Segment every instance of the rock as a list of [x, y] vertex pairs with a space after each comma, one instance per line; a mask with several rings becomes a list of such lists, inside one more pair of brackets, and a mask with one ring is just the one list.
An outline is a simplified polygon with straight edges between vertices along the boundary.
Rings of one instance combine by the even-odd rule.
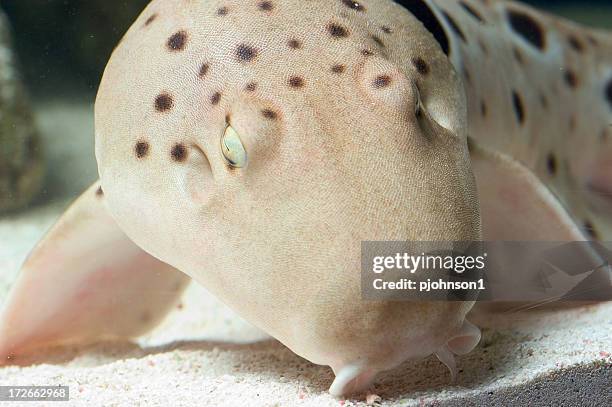
[[29, 107], [26, 92], [21, 80], [17, 61], [12, 49], [11, 37], [8, 22], [0, 10], [0, 213], [21, 208], [29, 203], [39, 190], [44, 171], [42, 150], [39, 136], [34, 124], [32, 113]]

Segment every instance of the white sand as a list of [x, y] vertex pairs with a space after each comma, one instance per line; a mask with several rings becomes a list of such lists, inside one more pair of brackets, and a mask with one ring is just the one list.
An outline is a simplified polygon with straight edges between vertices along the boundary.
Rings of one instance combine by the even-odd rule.
[[[330, 369], [312, 364], [300, 358], [243, 321], [199, 287], [192, 285], [186, 294], [182, 308], [176, 310], [161, 327], [139, 344], [108, 344], [79, 349], [65, 349], [45, 355], [46, 364], [0, 368], [0, 385], [69, 385], [71, 393], [71, 405], [125, 405], [304, 406], [364, 405], [365, 401], [337, 400], [326, 394], [333, 377]], [[476, 350], [458, 361], [460, 371], [458, 383], [451, 386], [447, 369], [432, 357], [423, 361], [404, 364], [401, 368], [382, 376], [373, 391], [383, 399], [375, 403], [387, 406], [438, 405], [490, 405], [494, 404], [535, 405], [606, 405], [606, 400], [612, 401], [612, 303], [575, 309], [521, 314], [512, 321], [488, 318], [478, 321], [480, 326], [485, 326], [483, 340]], [[54, 197], [53, 202], [17, 216], [0, 219], [0, 304], [5, 299], [9, 286], [26, 254], [59, 214], [68, 201], [66, 196], [73, 195], [96, 177], [92, 154], [91, 109], [73, 106], [56, 105], [39, 111], [39, 120], [45, 130], [46, 139], [54, 143], [50, 151], [53, 171], [49, 179], [48, 197]]]

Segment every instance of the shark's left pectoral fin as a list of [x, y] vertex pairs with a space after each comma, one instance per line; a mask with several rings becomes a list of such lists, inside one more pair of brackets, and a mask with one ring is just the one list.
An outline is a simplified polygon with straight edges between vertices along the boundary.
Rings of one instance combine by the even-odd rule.
[[526, 167], [510, 157], [500, 153], [487, 150], [471, 141], [470, 150], [472, 166], [476, 179], [482, 219], [484, 241], [584, 241], [588, 240], [553, 193]]
[[177, 303], [190, 280], [186, 275], [147, 254], [128, 239], [106, 211], [103, 193], [95, 184], [72, 205], [34, 250], [25, 263], [0, 315], [0, 364], [12, 363], [12, 359], [48, 346], [89, 343], [107, 340], [124, 340], [140, 336], [156, 326]]

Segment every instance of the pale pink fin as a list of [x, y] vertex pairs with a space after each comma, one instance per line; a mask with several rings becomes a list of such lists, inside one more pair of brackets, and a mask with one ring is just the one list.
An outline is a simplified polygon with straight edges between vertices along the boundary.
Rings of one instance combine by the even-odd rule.
[[329, 390], [329, 393], [335, 397], [343, 397], [364, 392], [371, 387], [376, 375], [375, 371], [359, 365], [347, 365], [335, 371], [336, 377]]
[[473, 324], [466, 320], [465, 319], [461, 327], [447, 342], [448, 347], [451, 352], [457, 355], [464, 355], [469, 353], [479, 344], [481, 337], [481, 330]]
[[525, 166], [509, 157], [499, 153], [485, 150], [472, 143], [470, 150], [480, 200], [484, 239], [490, 241], [588, 241], [559, 201], [541, 181]]
[[464, 355], [469, 353], [477, 346], [480, 341], [481, 337], [480, 329], [465, 319], [462, 325], [450, 338], [447, 343], [435, 352], [435, 354], [440, 361], [447, 366], [451, 374], [451, 382], [456, 383], [458, 371], [456, 364], [455, 355]]
[[176, 304], [190, 280], [186, 275], [147, 254], [128, 239], [107, 212], [102, 191], [97, 184], [86, 191], [66, 212], [33, 251], [25, 263], [0, 315], [0, 365], [11, 362], [11, 357], [24, 355], [43, 347], [70, 344], [84, 344], [106, 340], [123, 340], [140, 336], [155, 327]]
[[457, 378], [457, 370], [455, 358], [453, 354], [449, 349], [448, 345], [444, 345], [439, 349], [435, 352], [436, 357], [445, 365], [446, 365], [449, 370], [451, 375], [451, 379], [452, 383], [455, 383]]

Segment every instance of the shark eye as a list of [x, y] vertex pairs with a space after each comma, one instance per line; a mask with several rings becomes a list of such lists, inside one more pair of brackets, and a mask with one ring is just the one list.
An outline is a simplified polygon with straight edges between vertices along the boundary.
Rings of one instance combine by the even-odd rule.
[[242, 168], [246, 166], [247, 162], [247, 154], [238, 134], [232, 126], [228, 126], [225, 131], [225, 133], [221, 141], [221, 148], [223, 156], [229, 165], [236, 168]]

